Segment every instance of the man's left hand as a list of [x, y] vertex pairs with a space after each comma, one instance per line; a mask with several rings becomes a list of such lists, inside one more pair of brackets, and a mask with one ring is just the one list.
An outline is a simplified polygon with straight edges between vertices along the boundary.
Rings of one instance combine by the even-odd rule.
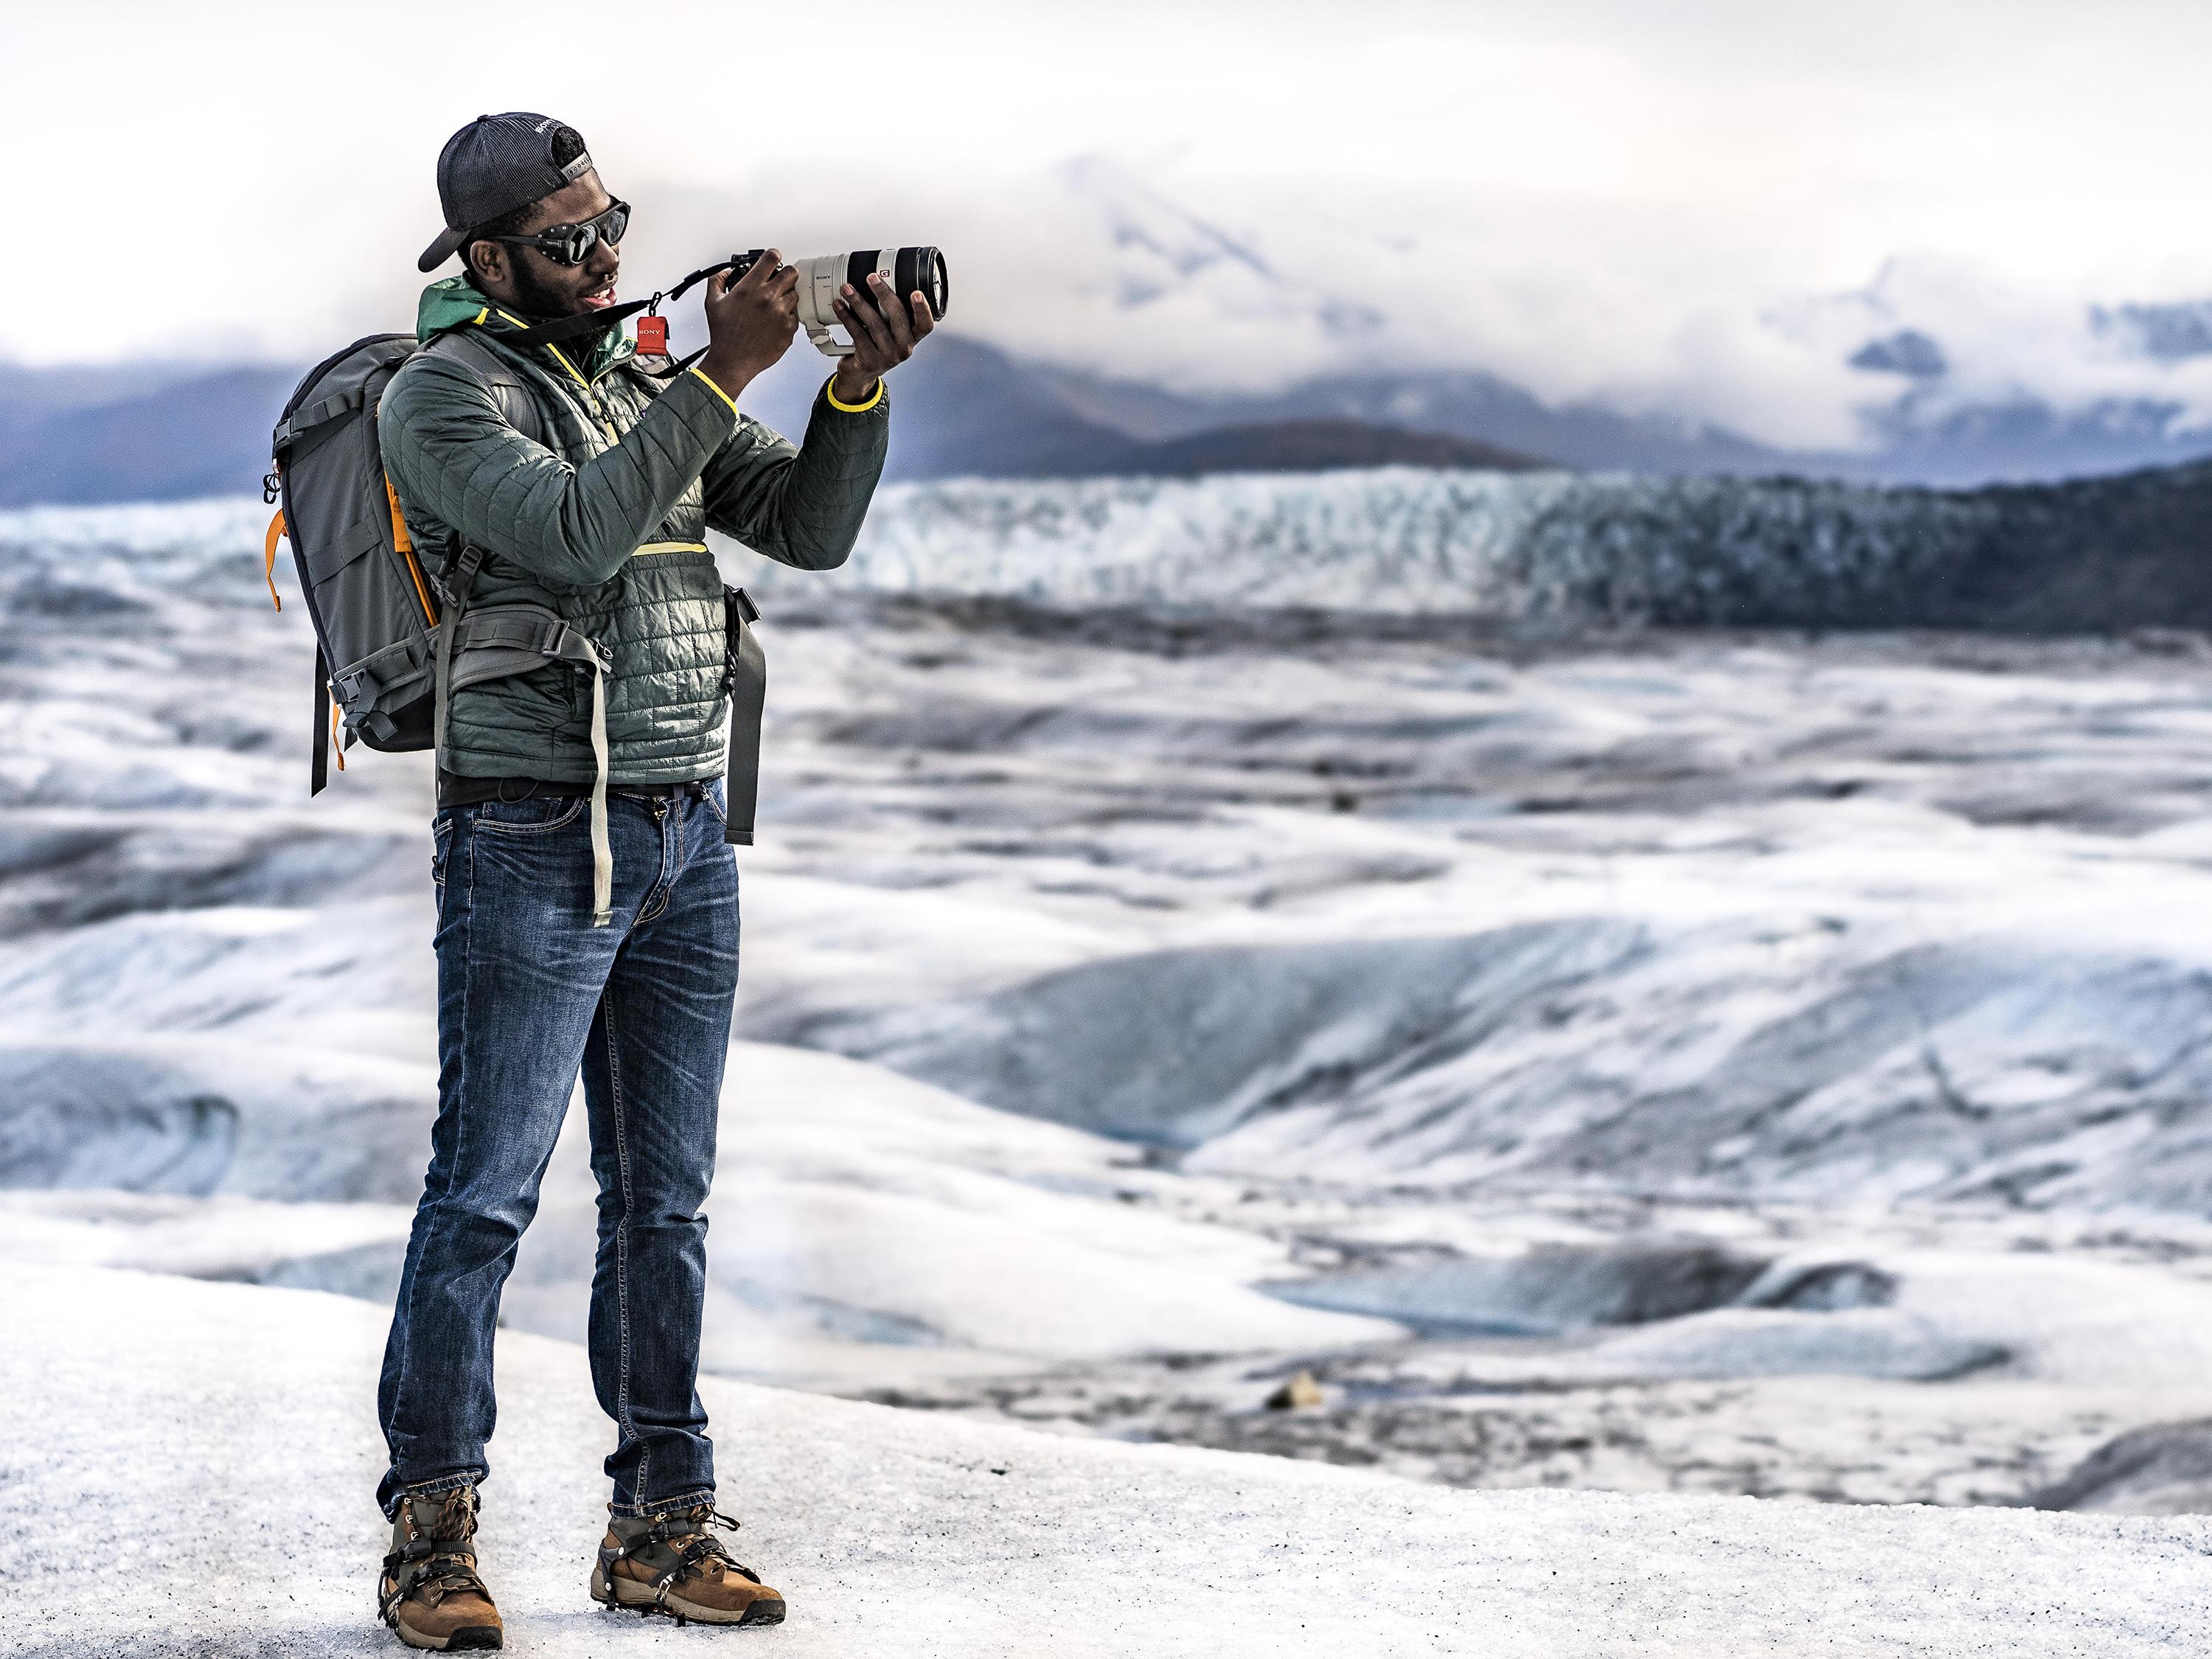
[[854, 350], [842, 359], [835, 374], [834, 390], [839, 401], [849, 404], [863, 403], [874, 394], [879, 376], [908, 358], [921, 338], [933, 330], [935, 319], [924, 295], [917, 289], [902, 305], [887, 278], [878, 272], [869, 274], [866, 294], [846, 283], [833, 302], [833, 313], [854, 339]]

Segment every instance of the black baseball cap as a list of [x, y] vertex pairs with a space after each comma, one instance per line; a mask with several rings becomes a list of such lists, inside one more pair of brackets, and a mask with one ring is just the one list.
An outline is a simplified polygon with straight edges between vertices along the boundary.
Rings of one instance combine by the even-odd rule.
[[563, 188], [595, 165], [577, 136], [573, 157], [563, 163], [554, 161], [556, 137], [574, 131], [556, 118], [527, 112], [482, 116], [453, 135], [441, 152], [436, 180], [447, 227], [418, 259], [418, 270], [428, 273], [459, 250], [471, 230]]

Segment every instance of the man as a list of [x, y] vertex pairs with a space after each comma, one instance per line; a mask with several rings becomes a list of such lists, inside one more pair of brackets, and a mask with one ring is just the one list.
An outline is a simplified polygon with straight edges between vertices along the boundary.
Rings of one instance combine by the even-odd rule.
[[[775, 1623], [784, 1600], [732, 1558], [717, 1533], [712, 1451], [695, 1385], [704, 1283], [704, 1218], [738, 969], [738, 875], [725, 837], [723, 781], [730, 640], [725, 588], [702, 537], [709, 526], [787, 565], [827, 570], [848, 557], [884, 459], [889, 414], [881, 380], [933, 327], [924, 296], [845, 287], [836, 310], [856, 343], [822, 390], [799, 448], [737, 410], [746, 384], [784, 355], [797, 326], [795, 276], [772, 252], [739, 280], [708, 279], [708, 348], [692, 370], [640, 358], [618, 331], [524, 333], [612, 307], [628, 209], [605, 191], [580, 136], [556, 120], [520, 113], [479, 118], [447, 143], [437, 172], [446, 228], [420, 259], [426, 272], [458, 253], [465, 269], [424, 290], [417, 329], [426, 345], [392, 380], [378, 415], [382, 455], [416, 549], [476, 557], [467, 606], [539, 605], [594, 644], [603, 668], [543, 658], [491, 679], [454, 675], [441, 743], [433, 865], [438, 898], [440, 1108], [380, 1378], [378, 1407], [392, 1461], [378, 1496], [394, 1533], [380, 1583], [382, 1613], [408, 1646], [448, 1651], [501, 1646], [501, 1622], [477, 1570], [472, 1536], [494, 1414], [492, 1359], [500, 1296], [580, 1067], [601, 1197], [587, 1342], [597, 1395], [616, 1425], [611, 1518], [589, 1584], [594, 1599], [711, 1623]], [[604, 833], [594, 833], [593, 781], [604, 789]]]

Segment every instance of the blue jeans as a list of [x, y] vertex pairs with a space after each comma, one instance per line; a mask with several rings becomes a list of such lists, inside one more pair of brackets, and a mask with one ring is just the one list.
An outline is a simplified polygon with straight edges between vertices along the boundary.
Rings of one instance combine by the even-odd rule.
[[598, 1197], [598, 1245], [588, 1321], [589, 1357], [597, 1396], [617, 1429], [607, 1466], [617, 1513], [636, 1515], [706, 1500], [714, 1492], [711, 1447], [695, 1385], [705, 1282], [705, 1217], [738, 963], [738, 878], [717, 782], [665, 799], [609, 794], [614, 874], [612, 926], [591, 926], [592, 873], [587, 802], [554, 797], [447, 808], [435, 819], [433, 866], [438, 890], [440, 1102], [424, 1192], [414, 1220], [379, 1386], [379, 1410], [392, 1461], [378, 1494], [387, 1516], [406, 1496], [432, 1495], [483, 1480], [495, 1418], [493, 1347], [501, 1292], [581, 1068]]

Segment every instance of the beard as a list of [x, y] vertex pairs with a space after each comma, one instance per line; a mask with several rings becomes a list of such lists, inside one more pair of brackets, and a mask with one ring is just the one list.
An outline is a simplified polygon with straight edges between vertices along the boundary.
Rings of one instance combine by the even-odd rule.
[[578, 304], [574, 295], [541, 276], [519, 258], [511, 266], [511, 278], [520, 307], [526, 317], [538, 320], [559, 319], [580, 313], [586, 309]]

